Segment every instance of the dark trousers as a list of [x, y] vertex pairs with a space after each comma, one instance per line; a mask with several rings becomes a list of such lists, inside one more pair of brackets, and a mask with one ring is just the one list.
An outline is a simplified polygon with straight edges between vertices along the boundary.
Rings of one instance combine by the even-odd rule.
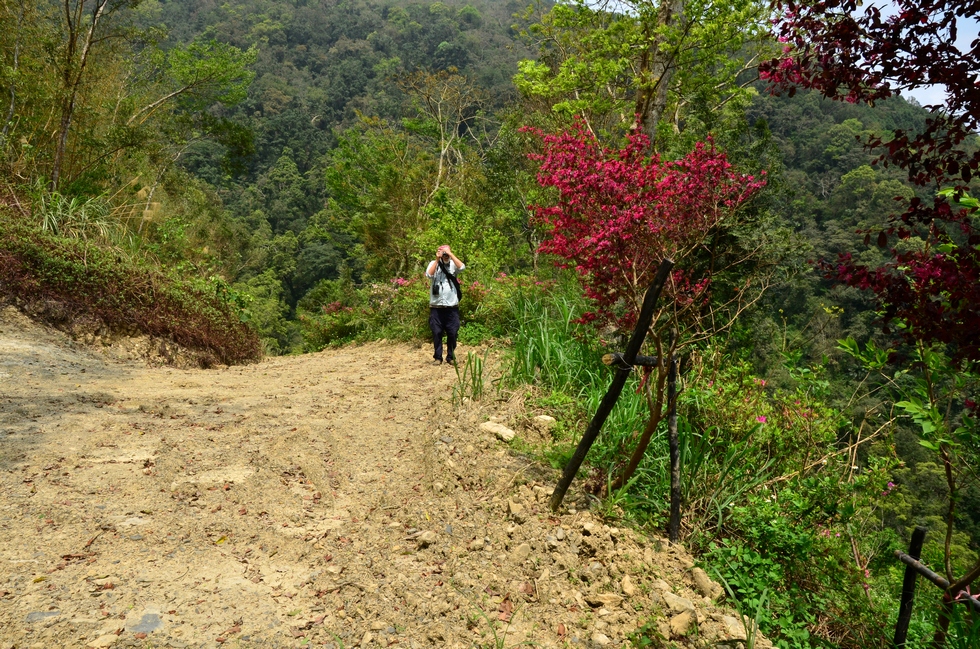
[[458, 333], [460, 326], [460, 319], [458, 307], [433, 308], [430, 309], [429, 325], [433, 335], [434, 351], [434, 358], [439, 361], [443, 360], [443, 346], [442, 337], [445, 333], [447, 352], [446, 362], [454, 360]]

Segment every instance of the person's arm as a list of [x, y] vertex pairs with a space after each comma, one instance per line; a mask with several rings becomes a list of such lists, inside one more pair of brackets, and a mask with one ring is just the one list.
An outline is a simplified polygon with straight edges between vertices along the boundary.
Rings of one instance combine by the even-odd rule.
[[426, 270], [426, 277], [430, 278], [430, 279], [434, 277], [437, 266], [437, 260], [431, 261]]
[[461, 270], [465, 268], [465, 264], [459, 259], [455, 255], [447, 245], [446, 250], [450, 256], [451, 261], [455, 264], [457, 270]]

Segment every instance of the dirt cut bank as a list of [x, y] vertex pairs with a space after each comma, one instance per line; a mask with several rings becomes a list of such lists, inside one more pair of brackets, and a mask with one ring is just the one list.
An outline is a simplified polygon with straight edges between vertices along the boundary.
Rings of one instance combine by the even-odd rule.
[[555, 475], [518, 455], [480, 424], [491, 418], [510, 425], [515, 413], [470, 404], [455, 412], [447, 405], [456, 376], [450, 367], [429, 365], [426, 350], [402, 345], [373, 344], [213, 371], [152, 368], [106, 356], [35, 325], [9, 307], [0, 317], [0, 647], [497, 647], [619, 647], [643, 624], [661, 646], [736, 647], [746, 634], [736, 615], [714, 603], [721, 591], [683, 553], [659, 540], [605, 524], [589, 512], [570, 509], [552, 517], [545, 506]]

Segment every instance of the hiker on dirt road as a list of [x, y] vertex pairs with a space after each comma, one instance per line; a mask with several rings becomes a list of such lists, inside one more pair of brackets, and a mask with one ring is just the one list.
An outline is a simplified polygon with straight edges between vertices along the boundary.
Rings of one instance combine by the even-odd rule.
[[447, 346], [445, 361], [449, 363], [455, 363], [455, 351], [460, 321], [458, 304], [461, 296], [460, 285], [456, 277], [457, 273], [466, 267], [452, 252], [449, 245], [441, 245], [436, 252], [436, 257], [427, 267], [426, 276], [430, 281], [430, 308], [429, 325], [433, 335], [434, 351], [434, 364], [443, 363], [443, 345], [442, 338], [445, 333]]

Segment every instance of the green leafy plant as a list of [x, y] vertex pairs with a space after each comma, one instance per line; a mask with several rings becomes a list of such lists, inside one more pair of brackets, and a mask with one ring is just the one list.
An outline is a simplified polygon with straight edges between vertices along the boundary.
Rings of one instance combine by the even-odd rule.
[[758, 596], [749, 601], [741, 601], [729, 584], [719, 572], [715, 571], [715, 575], [721, 582], [727, 594], [739, 613], [746, 634], [745, 649], [755, 649], [759, 634], [759, 622], [767, 608], [768, 590], [764, 589]]
[[[980, 486], [976, 470], [980, 457], [980, 431], [977, 424], [975, 395], [980, 387], [980, 364], [967, 358], [955, 359], [950, 356], [945, 345], [917, 341], [908, 351], [909, 357], [903, 367], [896, 372], [888, 371], [884, 354], [869, 344], [862, 349], [853, 339], [840, 341], [840, 348], [858, 360], [869, 373], [875, 373], [881, 385], [893, 395], [895, 408], [913, 422], [920, 447], [928, 450], [942, 469], [945, 507], [941, 522], [945, 528], [941, 557], [942, 573], [950, 584], [947, 593], [949, 600], [980, 578], [980, 562], [973, 551], [963, 552], [954, 541], [960, 516], [957, 507], [965, 493]], [[964, 631], [951, 627], [953, 606], [945, 602], [940, 611], [936, 633], [936, 642], [940, 643], [948, 631], [955, 635]]]
[[690, 526], [713, 525], [715, 529], [721, 530], [733, 506], [773, 477], [776, 462], [775, 458], [758, 459], [755, 454], [753, 433], [761, 429], [761, 424], [752, 427], [744, 440], [726, 441], [724, 433], [713, 427], [701, 434], [693, 430], [687, 421], [683, 420], [679, 425], [679, 436], [681, 456], [681, 484], [683, 501], [686, 506]]
[[658, 618], [654, 617], [649, 620], [633, 633], [629, 635], [628, 639], [632, 646], [638, 649], [666, 649], [673, 645], [663, 635], [659, 629]]

